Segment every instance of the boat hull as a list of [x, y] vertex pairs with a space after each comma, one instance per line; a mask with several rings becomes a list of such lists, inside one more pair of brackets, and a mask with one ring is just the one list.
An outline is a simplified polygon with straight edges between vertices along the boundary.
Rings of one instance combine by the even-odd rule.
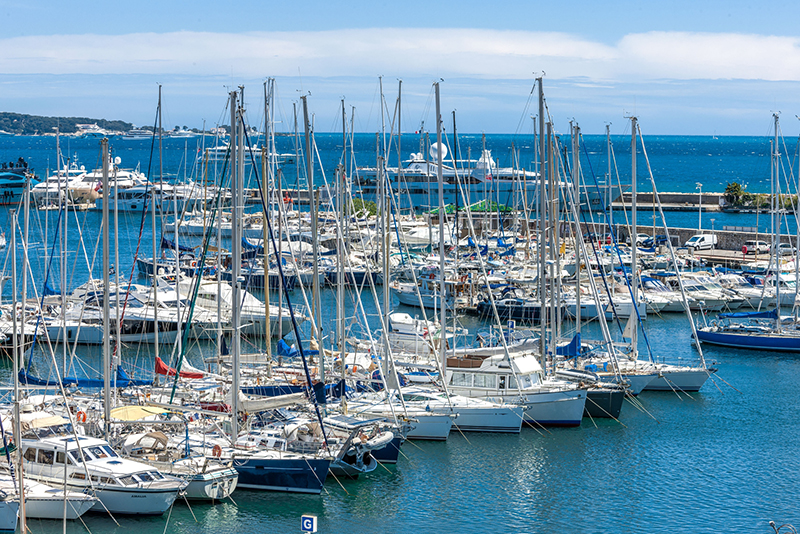
[[645, 387], [645, 391], [696, 392], [700, 390], [714, 370], [697, 368], [691, 369], [664, 369], [660, 370], [660, 376], [656, 378]]
[[617, 419], [620, 415], [626, 392], [622, 389], [614, 389], [600, 388], [598, 389], [591, 389], [588, 391], [584, 411], [584, 415], [592, 418], [610, 418]]
[[19, 502], [14, 500], [4, 500], [0, 502], [0, 532], [12, 532], [16, 531], [18, 520]]
[[700, 342], [723, 346], [746, 349], [767, 351], [800, 352], [800, 336], [791, 336], [775, 334], [756, 334], [752, 332], [746, 333], [737, 333], [706, 331], [698, 329], [696, 334]]
[[325, 459], [299, 458], [266, 458], [252, 457], [250, 458], [237, 458], [233, 460], [233, 466], [239, 474], [238, 487], [252, 489], [299, 493], [319, 494], [327, 477], [331, 460]]

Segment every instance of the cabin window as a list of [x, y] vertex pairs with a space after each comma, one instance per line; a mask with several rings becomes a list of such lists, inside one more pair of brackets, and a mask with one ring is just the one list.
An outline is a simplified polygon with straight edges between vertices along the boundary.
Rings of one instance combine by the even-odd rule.
[[117, 453], [112, 449], [108, 446], [102, 446], [101, 448], [104, 450], [108, 457], [118, 457]]
[[76, 479], [84, 480], [87, 478], [86, 477], [85, 473], [75, 472], [74, 471], [71, 475], [71, 478]]
[[81, 457], [81, 450], [75, 450], [68, 453], [73, 463], [77, 465], [81, 464], [86, 461], [90, 461], [91, 457], [87, 454], [84, 453]]
[[420, 395], [408, 394], [404, 394], [403, 396], [403, 400], [407, 402], [418, 402], [422, 401], [423, 402], [428, 400], [428, 398], [424, 396]]
[[65, 458], [69, 464], [74, 464], [74, 463], [70, 457], [68, 456], [63, 452], [57, 452], [56, 455], [56, 461], [55, 463], [61, 464], [65, 463]]
[[506, 387], [506, 377], [505, 375], [501, 375], [500, 377], [499, 375], [499, 389], [505, 389]]
[[31, 448], [27, 448], [23, 456], [25, 460], [32, 462], [35, 462], [36, 460], [37, 449]]
[[144, 473], [138, 473], [136, 476], [143, 482], [149, 482], [153, 480], [153, 478], [151, 474], [147, 472], [142, 472]]
[[474, 386], [477, 387], [488, 388], [492, 388], [496, 387], [495, 376], [491, 374], [478, 373], [474, 375]]
[[100, 483], [108, 485], [112, 485], [116, 484], [116, 483], [115, 479], [106, 477], [100, 477]]
[[92, 475], [91, 478], [92, 482], [96, 483], [99, 482], [99, 478], [95, 475]]
[[40, 449], [38, 452], [38, 463], [50, 465], [54, 464], [53, 463], [54, 455], [54, 451], [50, 450], [46, 450]]
[[513, 375], [508, 375], [507, 387], [510, 389], [517, 389], [518, 387], [516, 377]]
[[88, 448], [88, 452], [92, 454], [92, 456], [93, 456], [99, 459], [102, 458], [106, 458], [108, 455], [105, 450], [101, 447], [99, 446], [94, 446], [96, 447], [92, 447]]
[[129, 476], [120, 477], [119, 480], [121, 485], [125, 486], [136, 485], [136, 480], [132, 477], [134, 476], [127, 475]]
[[459, 372], [453, 372], [450, 383], [454, 386], [471, 387], [472, 385], [472, 375], [467, 373]]

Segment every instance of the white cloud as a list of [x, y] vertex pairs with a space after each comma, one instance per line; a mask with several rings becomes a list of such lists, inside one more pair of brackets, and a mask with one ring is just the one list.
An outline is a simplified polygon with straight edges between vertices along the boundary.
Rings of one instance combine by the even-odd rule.
[[472, 77], [488, 79], [518, 79], [532, 77], [532, 72], [546, 71], [548, 78], [582, 77], [592, 81], [639, 79], [733, 79], [800, 80], [800, 45], [798, 38], [754, 35], [671, 32], [631, 33], [612, 46], [561, 33], [459, 29], [371, 29], [307, 32], [209, 33], [200, 32], [148, 33], [121, 35], [58, 35], [0, 39], [0, 72], [11, 74], [130, 74], [218, 74], [250, 77], [306, 75], [321, 76], [357, 76], [381, 74]]
[[[620, 56], [637, 68], [646, 77], [656, 77], [676, 79], [757, 79], [774, 81], [785, 80], [800, 81], [800, 39], [793, 37], [765, 36], [758, 35], [667, 32], [642, 33], [625, 36], [617, 46]], [[621, 71], [628, 70], [631, 75], [635, 71], [620, 67]]]

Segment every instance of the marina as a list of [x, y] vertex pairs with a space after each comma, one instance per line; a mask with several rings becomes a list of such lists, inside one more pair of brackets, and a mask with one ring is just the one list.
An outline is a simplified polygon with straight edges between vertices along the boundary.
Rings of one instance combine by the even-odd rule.
[[[3, 436], [10, 487], [2, 504], [17, 517], [19, 475], [77, 496], [66, 532], [116, 532], [134, 525], [142, 532], [296, 532], [301, 515], [316, 515], [320, 531], [391, 532], [458, 530], [463, 532], [754, 531], [775, 517], [793, 518], [797, 475], [795, 416], [790, 408], [799, 361], [790, 346], [714, 344], [702, 333], [731, 314], [768, 313], [779, 338], [792, 338], [798, 300], [797, 221], [792, 210], [722, 210], [724, 191], [731, 182], [725, 162], [691, 159], [676, 170], [673, 162], [699, 147], [770, 155], [768, 140], [757, 138], [663, 138], [641, 135], [634, 117], [630, 136], [583, 136], [577, 127], [562, 135], [451, 135], [450, 145], [470, 145], [482, 158], [446, 161], [442, 149], [410, 152], [397, 160], [426, 165], [405, 188], [400, 167], [375, 164], [374, 135], [344, 132], [358, 165], [342, 165], [341, 134], [264, 132], [266, 156], [245, 166], [247, 135], [235, 91], [231, 97], [231, 138], [212, 160], [200, 158], [202, 139], [179, 135], [164, 140], [164, 174], [156, 174], [143, 129], [118, 137], [70, 139], [69, 153], [98, 167], [70, 168], [55, 137], [2, 137], [0, 161], [26, 157], [20, 175], [49, 186], [42, 196], [22, 195], [0, 211], [6, 241], [0, 329], [9, 357], [1, 362]], [[797, 195], [796, 184], [776, 178], [769, 163], [748, 181], [765, 195]], [[62, 531], [52, 512], [24, 517], [24, 504], [19, 514], [33, 532]], [[609, 148], [629, 170], [595, 179], [586, 169], [606, 163]], [[651, 168], [637, 167], [636, 152], [652, 147]], [[440, 130], [417, 138], [434, 146], [445, 147]], [[702, 174], [709, 192], [697, 194], [693, 173]], [[753, 253], [742, 247], [763, 240], [768, 249]], [[313, 146], [318, 153], [291, 152], [291, 146]], [[552, 163], [562, 151], [572, 158], [569, 165]]]

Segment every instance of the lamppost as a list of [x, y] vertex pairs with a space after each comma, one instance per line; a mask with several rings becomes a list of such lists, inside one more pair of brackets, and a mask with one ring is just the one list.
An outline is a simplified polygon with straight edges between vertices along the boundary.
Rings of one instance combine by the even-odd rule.
[[698, 182], [696, 184], [697, 189], [699, 189], [699, 214], [698, 227], [698, 231], [703, 231], [701, 230], [702, 222], [702, 184]]

